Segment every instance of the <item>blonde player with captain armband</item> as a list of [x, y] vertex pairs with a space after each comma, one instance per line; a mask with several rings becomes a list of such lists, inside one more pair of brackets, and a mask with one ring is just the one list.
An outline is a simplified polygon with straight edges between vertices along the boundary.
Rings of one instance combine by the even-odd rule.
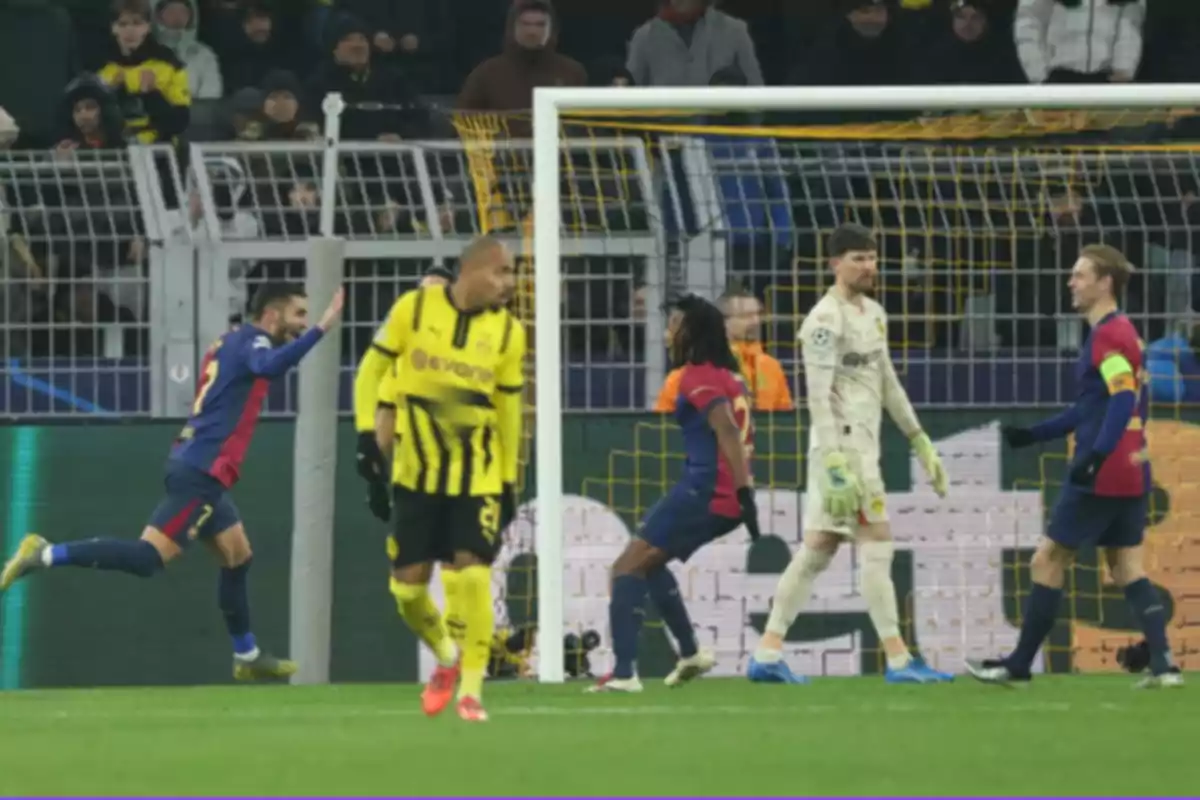
[[869, 297], [877, 277], [877, 245], [869, 230], [849, 223], [835, 230], [828, 245], [836, 282], [806, 318], [800, 332], [811, 426], [803, 542], [779, 581], [764, 635], [749, 665], [748, 676], [754, 682], [805, 683], [808, 679], [792, 672], [782, 658], [784, 636], [810, 597], [815, 578], [828, 567], [844, 538], [852, 538], [859, 547], [862, 590], [872, 622], [887, 658], [886, 681], [894, 683], [933, 683], [953, 680], [953, 676], [932, 669], [911, 653], [900, 633], [897, 597], [891, 574], [894, 549], [886, 508], [886, 491], [880, 469], [880, 431], [884, 408], [907, 438], [939, 497], [946, 495], [948, 478], [932, 442], [922, 430], [905, 391], [896, 374], [887, 347], [887, 316], [881, 305]]

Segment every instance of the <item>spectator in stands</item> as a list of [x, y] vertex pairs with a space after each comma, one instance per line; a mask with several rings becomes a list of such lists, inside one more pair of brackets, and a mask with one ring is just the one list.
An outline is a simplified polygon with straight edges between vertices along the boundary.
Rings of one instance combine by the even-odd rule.
[[750, 85], [763, 85], [763, 77], [753, 42], [745, 22], [716, 9], [713, 0], [662, 0], [658, 14], [635, 31], [629, 44], [627, 65], [635, 83], [642, 86], [708, 86], [713, 74], [724, 68], [736, 67], [745, 75]]
[[320, 130], [315, 122], [303, 120], [300, 114], [300, 101], [303, 96], [303, 88], [296, 76], [290, 72], [282, 70], [275, 70], [267, 75], [261, 87], [264, 98], [262, 109], [264, 127], [262, 138], [266, 140], [314, 140], [320, 137]]
[[831, 85], [862, 86], [906, 84], [910, 82], [911, 71], [902, 33], [892, 20], [892, 15], [884, 0], [841, 0], [847, 14], [837, 22], [832, 32], [818, 40], [818, 45], [808, 53], [793, 71], [792, 82], [798, 85]]
[[919, 59], [916, 68], [916, 82], [932, 84], [988, 84], [1021, 83], [1025, 81], [1012, 38], [1006, 32], [993, 27], [990, 15], [990, 0], [952, 0], [947, 25], [935, 34], [929, 54]]
[[347, 106], [342, 118], [341, 136], [346, 139], [417, 139], [428, 135], [430, 123], [428, 110], [421, 104], [413, 88], [403, 75], [395, 69], [373, 61], [369, 42], [370, 30], [362, 21], [348, 15], [334, 17], [330, 27], [331, 57], [323, 62], [309, 81], [305, 102], [309, 104], [309, 113], [320, 114], [323, 99], [331, 92], [340, 92]]
[[[583, 86], [587, 84], [586, 70], [578, 62], [557, 52], [557, 21], [552, 4], [546, 0], [516, 0], [509, 9], [503, 52], [479, 64], [468, 76], [462, 87], [457, 103], [458, 108], [467, 111], [517, 111], [531, 109], [534, 88], [540, 86]], [[514, 135], [522, 135], [519, 131], [513, 130]]]
[[1150, 397], [1154, 402], [1177, 403], [1183, 402], [1192, 403], [1200, 402], [1200, 325], [1186, 332], [1170, 335], [1151, 343], [1146, 352]]
[[146, 0], [116, 0], [112, 28], [113, 48], [106, 62], [96, 74], [114, 89], [124, 117], [126, 136], [141, 143], [170, 142], [184, 132], [189, 124], [191, 99], [186, 69], [175, 53], [150, 37], [150, 11]]
[[197, 14], [192, 0], [155, 0], [155, 37], [159, 42], [173, 51], [186, 68], [190, 93], [194, 99], [220, 99], [223, 95], [223, 81], [218, 60], [213, 50], [198, 40], [197, 34]]
[[422, 0], [405, 0], [398, 2], [391, 0], [339, 0], [338, 6], [364, 22], [369, 30], [371, 43], [377, 52], [386, 55], [400, 54], [413, 55], [421, 48], [424, 37], [424, 5]]
[[268, 8], [256, 2], [251, 2], [232, 12], [227, 12], [217, 20], [214, 36], [214, 45], [219, 56], [225, 92], [230, 93], [249, 86], [258, 87], [268, 73], [285, 65], [288, 61], [282, 44], [277, 41], [273, 16]]
[[1069, 83], [1126, 82], [1134, 79], [1142, 56], [1142, 28], [1145, 16], [1145, 0], [1020, 0], [1014, 24], [1014, 36], [1020, 60], [1030, 83]]
[[235, 92], [228, 100], [228, 117], [232, 138], [239, 141], [260, 141], [264, 134], [264, 125], [262, 115], [266, 98], [259, 89], [252, 87], [245, 87]]
[[74, 81], [67, 87], [63, 100], [57, 149], [64, 152], [79, 149], [115, 149], [125, 146], [125, 125], [120, 106], [112, 90], [106, 85], [92, 76], [84, 75]]
[[[740, 372], [753, 396], [755, 409], [762, 411], [791, 411], [794, 406], [787, 377], [779, 361], [766, 353], [760, 340], [762, 321], [762, 305], [758, 298], [742, 288], [734, 287], [724, 293], [719, 302], [725, 315], [729, 340], [740, 365]], [[674, 411], [683, 369], [676, 369], [669, 374], [654, 407], [654, 411], [665, 412]]]

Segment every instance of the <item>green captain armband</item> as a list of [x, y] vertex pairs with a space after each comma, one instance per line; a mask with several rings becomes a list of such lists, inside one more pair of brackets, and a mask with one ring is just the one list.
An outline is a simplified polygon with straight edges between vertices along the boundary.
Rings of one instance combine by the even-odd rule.
[[1099, 371], [1107, 386], [1110, 395], [1124, 391], [1138, 392], [1138, 383], [1132, 365], [1123, 355], [1113, 354], [1106, 357], [1099, 366]]

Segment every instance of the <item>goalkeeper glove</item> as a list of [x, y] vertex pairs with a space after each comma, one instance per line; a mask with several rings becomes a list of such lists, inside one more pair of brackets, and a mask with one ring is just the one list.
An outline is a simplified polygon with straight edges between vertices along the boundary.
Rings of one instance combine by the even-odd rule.
[[500, 510], [499, 531], [502, 532], [508, 528], [516, 518], [517, 512], [517, 491], [515, 485], [511, 483], [505, 483], [503, 487], [500, 499]]
[[752, 541], [756, 541], [761, 535], [758, 519], [758, 511], [753, 487], [748, 486], [737, 489], [737, 497], [740, 508], [740, 518], [748, 531]]
[[380, 480], [374, 480], [369, 483], [367, 502], [369, 508], [374, 516], [384, 522], [390, 521], [391, 501], [389, 487], [386, 481]]
[[387, 482], [387, 463], [377, 443], [375, 433], [371, 431], [359, 432], [356, 460], [358, 474], [369, 483], [380, 481]]
[[824, 509], [827, 514], [837, 520], [851, 519], [860, 510], [861, 491], [857, 477], [852, 473], [845, 455], [838, 451], [831, 451], [825, 455], [821, 473], [821, 493], [824, 500]]
[[940, 497], [945, 497], [948, 491], [948, 477], [939, 455], [927, 434], [921, 432], [912, 438], [911, 443], [913, 450], [930, 481], [935, 492]]

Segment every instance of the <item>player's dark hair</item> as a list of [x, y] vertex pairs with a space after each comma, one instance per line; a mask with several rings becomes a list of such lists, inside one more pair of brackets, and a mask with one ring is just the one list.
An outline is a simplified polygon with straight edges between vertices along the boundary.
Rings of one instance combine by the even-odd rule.
[[121, 16], [126, 15], [136, 16], [143, 20], [148, 22], [151, 18], [151, 9], [149, 0], [114, 0], [111, 7], [111, 18], [114, 22], [120, 19]]
[[1134, 267], [1122, 252], [1113, 246], [1102, 244], [1091, 244], [1081, 248], [1080, 257], [1089, 260], [1098, 279], [1106, 277], [1110, 278], [1114, 298], [1120, 299], [1134, 272]]
[[832, 258], [840, 258], [850, 251], [878, 251], [878, 244], [870, 229], [855, 223], [844, 223], [836, 228], [831, 235], [828, 242], [828, 255]]
[[307, 296], [304, 288], [301, 284], [286, 282], [272, 282], [261, 285], [254, 294], [250, 304], [250, 312], [252, 320], [259, 320], [268, 309], [290, 301], [294, 298]]
[[697, 364], [710, 363], [719, 368], [727, 369], [736, 374], [740, 373], [740, 366], [732, 351], [726, 331], [724, 314], [718, 306], [696, 295], [686, 295], [673, 302], [670, 306], [682, 313], [682, 323], [674, 350], [677, 358], [684, 364]]

